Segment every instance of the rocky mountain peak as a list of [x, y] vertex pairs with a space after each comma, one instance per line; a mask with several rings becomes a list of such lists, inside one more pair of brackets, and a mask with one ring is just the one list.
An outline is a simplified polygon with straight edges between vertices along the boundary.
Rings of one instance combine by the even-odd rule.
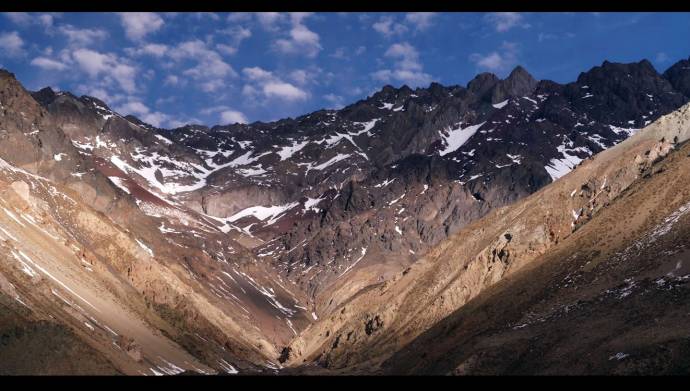
[[397, 89], [391, 85], [385, 85], [381, 90], [377, 92], [372, 95], [372, 98], [383, 99], [393, 96], [394, 96], [398, 93], [398, 89]]
[[50, 87], [46, 87], [32, 94], [34, 98], [42, 105], [44, 106], [52, 102], [57, 96], [54, 90]]
[[401, 86], [399, 90], [400, 93], [407, 95], [411, 94], [414, 92], [409, 86], [405, 84], [406, 85]]
[[536, 84], [536, 80], [533, 77], [525, 68], [519, 65], [514, 68], [506, 79], [508, 81], [517, 83], [521, 83]]
[[477, 95], [482, 96], [488, 91], [496, 85], [500, 80], [494, 73], [485, 72], [477, 75], [468, 83], [467, 88], [469, 91]]
[[690, 58], [679, 61], [670, 67], [663, 73], [663, 77], [669, 81], [674, 88], [682, 93], [686, 96], [690, 97]]
[[498, 82], [492, 93], [492, 103], [499, 103], [510, 97], [519, 97], [529, 95], [534, 92], [537, 85], [537, 81], [523, 67], [518, 65], [509, 75], [506, 79]]
[[15, 79], [15, 77], [14, 73], [12, 73], [3, 68], [0, 68], [0, 79], [4, 79], [8, 78]]

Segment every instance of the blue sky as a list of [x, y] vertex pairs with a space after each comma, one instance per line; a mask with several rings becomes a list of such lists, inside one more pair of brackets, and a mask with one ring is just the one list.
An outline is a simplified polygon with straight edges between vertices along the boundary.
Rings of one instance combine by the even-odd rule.
[[237, 122], [269, 121], [326, 108], [337, 108], [368, 96], [386, 84], [426, 87], [433, 80], [445, 85], [465, 85], [477, 72], [490, 71], [503, 78], [519, 63], [537, 78], [565, 82], [576, 80], [579, 73], [605, 61], [630, 62], [648, 58], [660, 73], [678, 60], [690, 57], [690, 13], [270, 13], [7, 13], [0, 16], [0, 66], [12, 71], [29, 90], [46, 87], [99, 97], [121, 114], [134, 114], [145, 121], [166, 128], [191, 123], [210, 125]]

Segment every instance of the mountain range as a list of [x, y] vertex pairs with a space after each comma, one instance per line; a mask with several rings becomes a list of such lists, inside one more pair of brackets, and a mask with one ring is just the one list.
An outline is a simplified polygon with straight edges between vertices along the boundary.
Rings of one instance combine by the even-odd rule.
[[130, 115], [124, 117], [96, 98], [51, 90], [26, 91], [11, 73], [0, 70], [0, 307], [0, 373], [138, 374], [219, 373], [324, 374], [687, 373], [687, 292], [686, 237], [690, 232], [686, 139], [690, 136], [690, 60], [679, 61], [660, 75], [648, 60], [627, 64], [604, 62], [567, 84], [535, 79], [519, 65], [503, 80], [490, 73], [479, 74], [465, 86], [385, 87], [371, 96], [338, 110], [325, 110], [273, 122], [159, 129]]

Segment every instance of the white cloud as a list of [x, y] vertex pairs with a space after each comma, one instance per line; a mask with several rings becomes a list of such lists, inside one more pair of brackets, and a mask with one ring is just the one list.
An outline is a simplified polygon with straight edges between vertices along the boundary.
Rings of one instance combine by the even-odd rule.
[[108, 34], [105, 30], [97, 29], [80, 29], [68, 24], [59, 26], [58, 32], [66, 37], [70, 43], [81, 47], [89, 45], [97, 41], [107, 38]]
[[20, 26], [25, 27], [33, 24], [37, 24], [42, 26], [46, 28], [49, 28], [53, 26], [54, 17], [60, 15], [55, 13], [38, 13], [16, 12], [7, 12], [3, 14], [14, 23]]
[[238, 123], [242, 123], [244, 124], [248, 122], [246, 116], [242, 113], [238, 111], [234, 110], [228, 110], [220, 112], [220, 119], [222, 123], [231, 124]]
[[309, 58], [314, 58], [322, 48], [320, 44], [320, 38], [318, 34], [310, 30], [302, 23], [311, 14], [307, 13], [291, 13], [291, 18], [292, 26], [290, 30], [288, 39], [283, 38], [276, 40], [273, 44], [274, 49], [282, 53], [303, 55]]
[[523, 22], [524, 18], [522, 14], [517, 12], [496, 12], [487, 14], [484, 18], [487, 22], [491, 23], [497, 32], [505, 32], [515, 27], [529, 28], [531, 26], [527, 23]]
[[6, 12], [2, 14], [13, 22], [13, 23], [21, 25], [25, 25], [30, 23], [31, 21], [31, 16], [26, 12]]
[[67, 65], [61, 62], [51, 59], [44, 57], [38, 57], [33, 59], [30, 63], [31, 65], [36, 66], [45, 70], [50, 70], [61, 71], [67, 69]]
[[400, 67], [406, 69], [421, 69], [421, 65], [419, 62], [419, 55], [417, 51], [413, 46], [406, 42], [392, 44], [386, 52], [385, 52], [384, 56], [399, 59], [400, 61]]
[[54, 20], [54, 16], [50, 14], [42, 14], [38, 16], [38, 20], [40, 24], [44, 26], [46, 28], [50, 28], [53, 26]]
[[95, 87], [92, 85], [82, 85], [77, 86], [76, 90], [85, 95], [95, 97], [105, 102], [109, 105], [116, 103], [124, 98], [124, 96], [119, 94], [112, 95], [107, 91], [103, 88]]
[[474, 53], [470, 55], [469, 59], [481, 70], [496, 71], [504, 71], [516, 65], [518, 61], [518, 49], [517, 44], [510, 42], [503, 42], [500, 48], [487, 54]]
[[278, 28], [278, 23], [284, 19], [284, 15], [277, 12], [259, 12], [255, 14], [259, 23], [265, 30], [272, 31], [276, 31]]
[[392, 71], [388, 69], [384, 69], [382, 70], [376, 71], [371, 74], [372, 78], [376, 80], [384, 82], [388, 82], [391, 80], [392, 76]]
[[134, 114], [139, 115], [149, 113], [150, 109], [146, 105], [141, 102], [137, 101], [130, 101], [123, 105], [118, 107], [117, 111], [127, 114]]
[[164, 83], [164, 85], [167, 85], [176, 86], [182, 83], [182, 81], [178, 76], [174, 75], [169, 75], [165, 78]]
[[366, 50], [366, 47], [364, 46], [359, 46], [355, 51], [355, 55], [359, 55], [363, 54]]
[[17, 31], [8, 32], [0, 33], [0, 53], [0, 58], [4, 54], [8, 57], [15, 57], [19, 56], [23, 54], [23, 48], [24, 42]]
[[338, 59], [344, 59], [348, 58], [345, 53], [346, 48], [344, 47], [339, 47], [329, 56]]
[[134, 115], [143, 121], [157, 127], [162, 127], [164, 124], [174, 122], [168, 114], [156, 111], [151, 111], [150, 108], [140, 101], [138, 100], [130, 98], [126, 103], [116, 107], [115, 111], [125, 115]]
[[132, 93], [136, 91], [136, 84], [135, 80], [137, 72], [135, 67], [126, 63], [113, 54], [108, 53], [104, 54], [88, 49], [78, 49], [73, 52], [72, 56], [77, 65], [88, 74], [91, 78], [102, 77], [106, 83], [112, 80], [116, 82], [125, 92]]
[[200, 89], [205, 92], [210, 93], [220, 90], [220, 89], [225, 87], [225, 81], [221, 79], [212, 79], [201, 82], [199, 85]]
[[220, 16], [216, 13], [212, 12], [196, 12], [192, 14], [199, 20], [206, 18], [212, 19], [212, 20], [216, 21], [220, 20]]
[[126, 36], [132, 40], [137, 41], [142, 40], [147, 35], [157, 31], [163, 26], [164, 21], [160, 16], [155, 13], [143, 12], [124, 12], [118, 13], [122, 25], [125, 31]]
[[307, 99], [308, 95], [302, 90], [289, 83], [283, 82], [275, 82], [271, 81], [263, 85], [262, 89], [264, 94], [268, 97], [275, 97], [286, 100], [290, 101], [297, 100], [303, 100]]
[[267, 80], [273, 78], [273, 74], [269, 71], [267, 71], [259, 67], [250, 67], [248, 68], [244, 68], [242, 71], [249, 80], [256, 81]]
[[228, 14], [227, 19], [228, 22], [236, 23], [249, 21], [251, 19], [252, 15], [251, 13], [243, 12], [235, 12]]
[[74, 59], [80, 67], [92, 77], [96, 77], [100, 73], [105, 71], [108, 69], [108, 65], [111, 61], [111, 59], [108, 55], [87, 49], [78, 49], [73, 54]]
[[372, 26], [373, 29], [387, 37], [388, 37], [405, 33], [407, 31], [407, 27], [405, 25], [395, 22], [393, 18], [389, 16], [384, 16], [379, 19], [379, 21], [374, 23]]
[[406, 42], [392, 44], [385, 53], [384, 56], [396, 60], [394, 69], [383, 69], [372, 73], [371, 77], [376, 80], [384, 82], [395, 80], [402, 82], [412, 87], [423, 86], [428, 85], [434, 78], [427, 73], [423, 72], [423, 66], [419, 60], [419, 53], [413, 46]]
[[234, 55], [237, 51], [242, 41], [251, 37], [252, 33], [249, 29], [239, 26], [234, 27], [218, 31], [222, 34], [229, 36], [229, 44], [220, 43], [215, 46], [221, 53], [228, 55]]
[[206, 92], [213, 92], [225, 86], [224, 79], [227, 77], [236, 77], [237, 74], [233, 68], [223, 60], [219, 53], [209, 48], [203, 41], [197, 39], [195, 40], [183, 42], [174, 47], [168, 49], [166, 55], [176, 62], [187, 60], [196, 62], [196, 65], [183, 71], [183, 74], [190, 77], [199, 82], [200, 88]]
[[408, 29], [405, 25], [395, 22], [394, 18], [390, 16], [383, 16], [371, 26], [376, 31], [382, 34], [386, 37], [390, 37], [394, 35], [399, 35], [405, 33]]
[[304, 70], [299, 69], [301, 70], [296, 70], [291, 72], [289, 76], [294, 81], [298, 84], [304, 85], [305, 84], [309, 81], [310, 81], [308, 72]]
[[405, 18], [406, 22], [407, 22], [415, 26], [415, 29], [419, 31], [424, 31], [432, 25], [432, 20], [437, 14], [433, 12], [414, 12], [412, 13], [408, 13]]
[[301, 24], [303, 20], [314, 15], [314, 13], [312, 12], [290, 12], [289, 15], [292, 23], [295, 24]]
[[[250, 98], [256, 98], [259, 94], [268, 99], [274, 98], [286, 101], [298, 101], [305, 100], [310, 96], [307, 92], [294, 85], [283, 80], [276, 76], [271, 72], [258, 67], [252, 67], [250, 68], [244, 68], [242, 72], [249, 83], [244, 86], [242, 94]], [[293, 71], [293, 75], [306, 78], [306, 75], [296, 74]]]
[[152, 43], [148, 43], [136, 48], [126, 48], [125, 51], [128, 55], [132, 56], [137, 55], [149, 55], [160, 58], [164, 56], [169, 51], [169, 46], [162, 44]]
[[327, 81], [329, 75], [323, 75], [323, 71], [320, 67], [312, 66], [305, 69], [297, 69], [293, 71], [288, 74], [288, 78], [293, 81], [299, 85], [303, 86], [309, 84], [320, 84]]
[[230, 110], [232, 109], [228, 106], [224, 105], [217, 105], [219, 106], [214, 106], [206, 107], [200, 110], [200, 114], [205, 115], [209, 115], [215, 113], [219, 113], [223, 111]]

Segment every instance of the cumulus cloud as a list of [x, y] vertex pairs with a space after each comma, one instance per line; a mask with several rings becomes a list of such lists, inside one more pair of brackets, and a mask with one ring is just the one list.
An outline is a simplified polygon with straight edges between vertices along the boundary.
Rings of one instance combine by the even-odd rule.
[[81, 47], [90, 45], [97, 41], [103, 40], [108, 37], [108, 33], [104, 30], [100, 29], [87, 29], [89, 28], [80, 29], [68, 24], [62, 25], [57, 29], [59, 33], [65, 36], [70, 44], [73, 44]]
[[61, 71], [67, 69], [67, 65], [59, 61], [58, 61], [44, 57], [36, 57], [29, 63], [32, 65], [46, 70]]
[[219, 117], [220, 122], [225, 124], [244, 123], [248, 123], [247, 117], [241, 112], [226, 105], [220, 105], [216, 106], [207, 107], [201, 110], [199, 114], [206, 116], [217, 113]]
[[277, 40], [273, 43], [273, 47], [276, 51], [287, 54], [294, 54], [303, 55], [309, 58], [314, 58], [322, 48], [320, 41], [320, 36], [311, 30], [302, 22], [311, 14], [307, 13], [292, 13], [290, 16], [292, 25], [289, 34], [289, 38], [282, 38]]
[[306, 100], [309, 96], [307, 92], [292, 84], [283, 80], [272, 73], [259, 67], [244, 68], [242, 71], [248, 83], [243, 87], [243, 95], [253, 99], [259, 96], [269, 99], [274, 98], [289, 102]]
[[266, 30], [270, 31], [274, 31], [278, 30], [278, 23], [284, 19], [285, 15], [277, 12], [259, 12], [255, 14], [258, 21], [261, 26]]
[[271, 81], [263, 85], [262, 89], [264, 94], [268, 97], [275, 97], [291, 101], [294, 100], [302, 100], [306, 99], [308, 95], [302, 90], [289, 83], [285, 82], [277, 81]]
[[408, 31], [408, 28], [404, 25], [396, 22], [392, 16], [382, 16], [379, 20], [372, 25], [372, 28], [386, 37], [390, 37], [396, 35], [400, 35]]
[[486, 54], [474, 53], [470, 55], [469, 59], [481, 70], [486, 70], [495, 72], [498, 71], [504, 71], [516, 65], [518, 61], [518, 48], [517, 44], [510, 42], [503, 42], [499, 49]]
[[54, 18], [60, 15], [59, 13], [38, 13], [16, 12], [7, 12], [3, 14], [14, 23], [20, 26], [24, 27], [32, 25], [39, 25], [45, 28], [50, 28], [53, 26]]
[[6, 12], [2, 14], [9, 19], [14, 23], [20, 25], [27, 25], [31, 23], [32, 19], [29, 13], [25, 12]]
[[143, 40], [147, 35], [157, 31], [163, 26], [164, 21], [160, 16], [155, 13], [143, 12], [124, 12], [118, 13], [122, 25], [128, 38], [135, 41]]
[[228, 14], [227, 19], [228, 22], [236, 23], [241, 22], [245, 22], [251, 20], [252, 16], [252, 14], [247, 12], [234, 12]]
[[428, 85], [434, 78], [423, 70], [423, 66], [419, 59], [419, 53], [413, 46], [406, 42], [392, 44], [383, 56], [395, 60], [394, 69], [383, 69], [372, 73], [371, 77], [376, 80], [384, 82], [389, 82], [392, 80], [402, 82], [412, 87], [423, 86]]
[[434, 18], [436, 17], [436, 13], [432, 12], [415, 12], [411, 13], [408, 13], [405, 18], [406, 21], [414, 26], [417, 31], [423, 31], [430, 27]]
[[172, 119], [169, 115], [158, 111], [153, 111], [143, 103], [135, 98], [134, 100], [130, 100], [123, 104], [116, 107], [115, 110], [119, 113], [126, 115], [134, 115], [143, 121], [157, 127], [161, 127], [168, 123], [170, 123]]
[[304, 69], [297, 69], [292, 71], [288, 73], [288, 78], [300, 86], [304, 86], [310, 84], [325, 84], [329, 81], [330, 75], [326, 73], [324, 76], [323, 70], [319, 67], [315, 66], [311, 66]]
[[269, 79], [273, 78], [272, 72], [263, 69], [259, 67], [249, 67], [242, 70], [243, 74], [250, 80], [255, 81], [260, 81]]
[[109, 53], [102, 53], [88, 49], [78, 49], [73, 52], [72, 56], [77, 65], [92, 78], [102, 77], [105, 82], [112, 80], [116, 82], [122, 90], [128, 93], [132, 93], [136, 91], [136, 84], [135, 80], [137, 72], [135, 67], [127, 63], [113, 54]]
[[221, 43], [216, 45], [216, 48], [222, 53], [228, 55], [234, 55], [237, 51], [242, 41], [251, 37], [252, 33], [249, 29], [239, 26], [234, 27], [218, 31], [220, 33], [229, 37], [228, 43]]
[[141, 55], [148, 55], [159, 58], [164, 56], [169, 50], [169, 46], [164, 44], [152, 43], [148, 43], [140, 46], [136, 48], [126, 48], [125, 51], [128, 55], [132, 56]]
[[208, 92], [213, 92], [225, 87], [225, 78], [230, 77], [236, 77], [237, 73], [229, 64], [224, 61], [219, 53], [209, 48], [206, 43], [200, 40], [194, 40], [183, 42], [166, 50], [166, 55], [174, 61], [178, 63], [182, 61], [191, 61], [196, 63], [196, 65], [183, 71], [183, 75], [188, 76], [195, 80], [203, 91]]
[[38, 17], [38, 22], [46, 28], [49, 28], [53, 26], [54, 20], [54, 16], [51, 14], [40, 14]]
[[111, 105], [121, 101], [126, 97], [121, 94], [113, 94], [107, 91], [105, 88], [97, 87], [91, 84], [87, 85], [81, 84], [76, 87], [76, 91], [82, 94], [90, 96], [95, 97], [105, 102], [109, 105]]
[[489, 23], [493, 25], [494, 29], [498, 32], [505, 32], [515, 27], [529, 28], [531, 26], [529, 24], [524, 22], [524, 17], [521, 13], [515, 12], [496, 12], [485, 15], [484, 19]]
[[0, 57], [4, 56], [9, 57], [16, 57], [21, 55], [25, 52], [23, 50], [24, 42], [17, 31], [10, 32], [6, 32], [0, 33]]
[[220, 20], [220, 16], [217, 13], [213, 12], [196, 12], [192, 14], [197, 18], [195, 19], [201, 20], [205, 18], [208, 18], [212, 20], [216, 21]]
[[338, 59], [347, 59], [348, 57], [345, 53], [346, 48], [344, 47], [338, 47], [330, 56], [330, 57]]
[[164, 83], [164, 85], [176, 86], [181, 84], [184, 82], [176, 75], [169, 75], [165, 78]]
[[231, 124], [236, 123], [240, 123], [244, 124], [248, 122], [247, 118], [242, 112], [234, 110], [225, 110], [220, 113], [220, 119], [222, 123]]

